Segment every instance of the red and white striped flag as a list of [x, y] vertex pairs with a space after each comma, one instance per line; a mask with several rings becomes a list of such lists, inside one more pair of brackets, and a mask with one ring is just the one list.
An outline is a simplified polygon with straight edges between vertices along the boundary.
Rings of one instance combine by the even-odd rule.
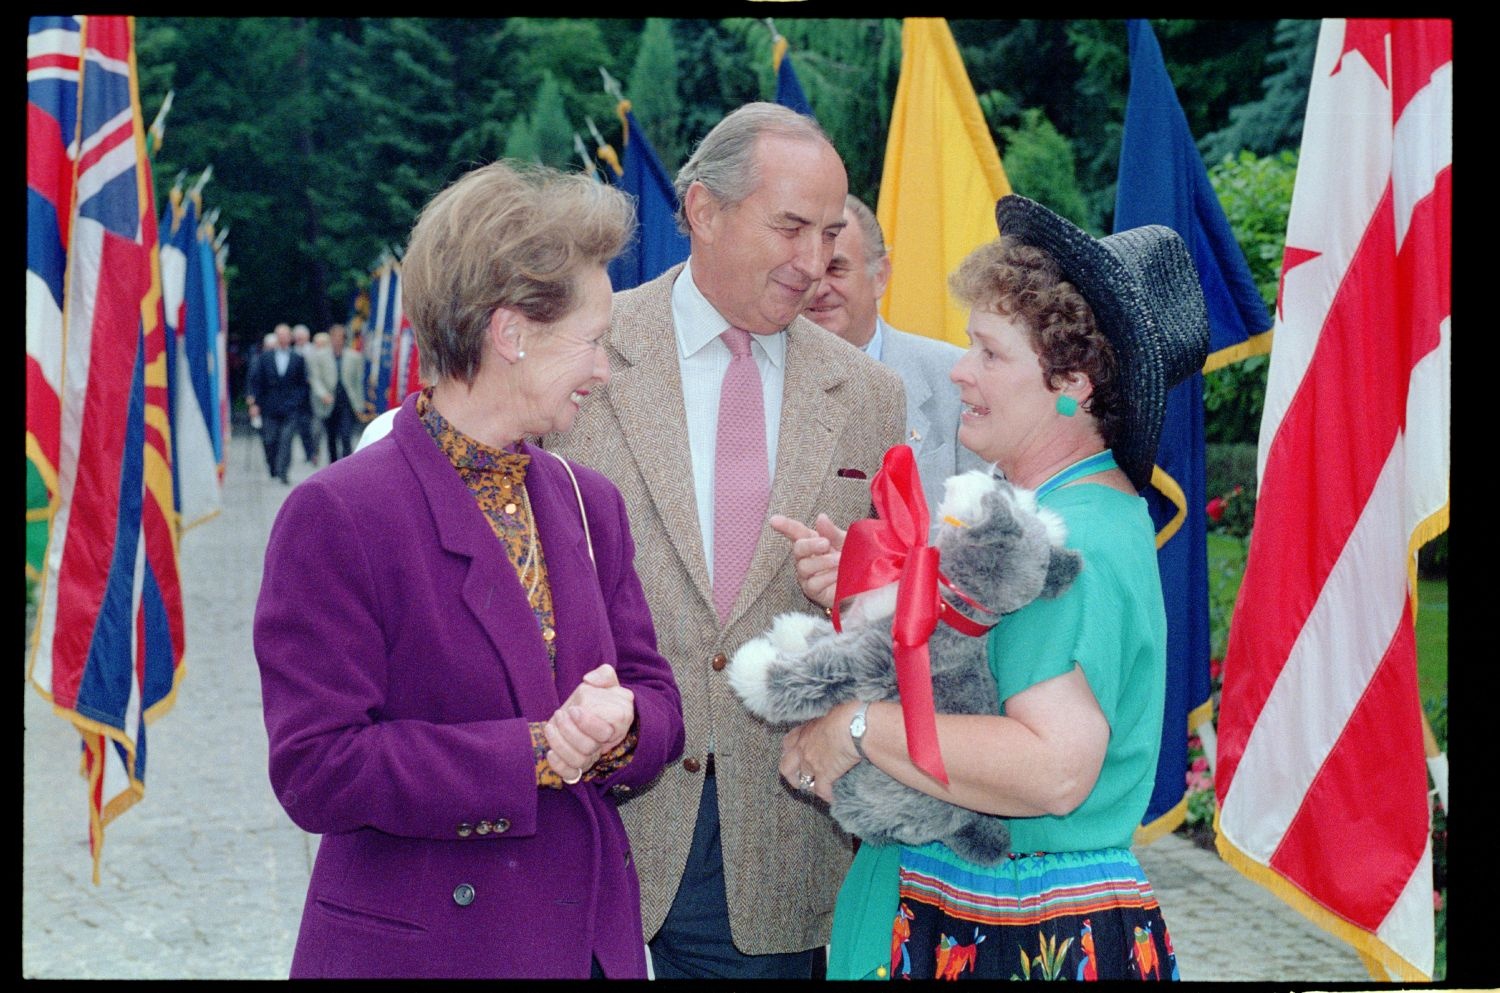
[[1415, 550], [1447, 527], [1449, 492], [1452, 26], [1448, 20], [1329, 20], [1321, 28], [1290, 215], [1259, 452], [1259, 497], [1246, 572], [1231, 625], [1218, 732], [1218, 848], [1227, 861], [1358, 950], [1375, 979], [1428, 980], [1434, 959], [1430, 818], [1411, 600]]

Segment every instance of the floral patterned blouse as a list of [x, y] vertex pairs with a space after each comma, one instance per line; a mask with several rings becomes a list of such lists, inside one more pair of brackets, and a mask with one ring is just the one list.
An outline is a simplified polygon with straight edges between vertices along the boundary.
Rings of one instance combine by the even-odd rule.
[[[550, 662], [556, 664], [555, 617], [542, 547], [525, 490], [525, 475], [531, 456], [520, 452], [493, 448], [458, 432], [431, 403], [432, 387], [427, 388], [419, 395], [415, 409], [421, 423], [459, 473], [504, 548], [529, 599], [532, 611], [538, 622]], [[638, 734], [633, 726], [624, 741], [602, 756], [583, 776], [584, 781], [602, 778], [631, 761]], [[546, 760], [545, 722], [530, 722], [530, 728], [538, 786], [561, 789], [565, 783]]]

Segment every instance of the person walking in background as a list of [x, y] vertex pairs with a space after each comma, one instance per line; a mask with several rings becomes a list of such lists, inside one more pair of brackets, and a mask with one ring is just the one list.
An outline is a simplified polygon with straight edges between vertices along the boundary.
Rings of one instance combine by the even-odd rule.
[[546, 446], [605, 473], [625, 497], [662, 650], [676, 673], [686, 720], [685, 758], [622, 807], [642, 882], [644, 932], [656, 977], [807, 978], [816, 972], [830, 931], [833, 897], [852, 857], [853, 841], [808, 799], [777, 784], [782, 732], [753, 718], [741, 706], [724, 673], [728, 657], [784, 612], [817, 610], [802, 594], [784, 544], [765, 522], [770, 511], [806, 518], [819, 509], [843, 526], [870, 513], [870, 483], [888, 447], [901, 441], [905, 399], [897, 374], [801, 317], [826, 269], [843, 217], [847, 180], [839, 155], [814, 120], [777, 105], [754, 102], [731, 113], [709, 132], [676, 177], [680, 225], [690, 234], [690, 259], [649, 283], [618, 294], [605, 350], [613, 379], [582, 397], [574, 428], [543, 439]]
[[262, 435], [271, 476], [288, 485], [293, 435], [297, 428], [299, 415], [308, 393], [306, 366], [303, 358], [292, 349], [292, 331], [288, 323], [277, 324], [274, 333], [274, 347], [268, 352], [263, 352], [251, 374], [247, 403], [252, 422], [258, 415], [262, 421]]
[[247, 415], [251, 428], [260, 435], [268, 471], [271, 476], [275, 477], [274, 447], [265, 429], [262, 415], [254, 402], [254, 387], [259, 375], [259, 366], [263, 360], [269, 361], [271, 353], [276, 349], [277, 337], [273, 330], [264, 336], [256, 353], [251, 357], [246, 365], [243, 392], [246, 399]]
[[350, 453], [355, 422], [354, 401], [361, 396], [365, 369], [363, 355], [346, 345], [346, 330], [343, 324], [335, 324], [317, 337], [327, 337], [327, 347], [316, 349], [309, 373], [314, 413], [323, 424], [328, 443], [330, 464]]
[[[321, 419], [314, 416], [311, 399], [311, 391], [310, 386], [297, 412], [295, 432], [300, 440], [307, 464], [316, 466], [319, 462]], [[309, 327], [300, 323], [292, 326], [293, 350], [302, 357], [309, 369], [314, 348]]]
[[615, 187], [540, 167], [521, 171], [502, 161], [469, 172], [429, 201], [413, 229], [403, 261], [403, 302], [419, 343], [425, 389], [408, 396], [391, 432], [363, 451], [314, 474], [287, 497], [272, 528], [254, 624], [273, 788], [288, 815], [304, 830], [321, 835], [291, 969], [292, 978], [645, 978], [639, 890], [630, 844], [616, 808], [620, 797], [647, 786], [682, 750], [684, 724], [671, 668], [658, 652], [622, 496], [601, 474], [545, 452], [525, 439], [571, 428], [579, 399], [610, 379], [600, 341], [610, 325], [611, 293], [606, 267], [634, 229], [633, 207]]
[[[947, 342], [897, 330], [880, 318], [878, 307], [891, 275], [892, 265], [879, 223], [870, 208], [852, 194], [846, 200], [844, 229], [838, 234], [830, 264], [811, 303], [804, 310], [804, 316], [897, 371], [901, 378], [906, 394], [906, 444], [913, 448], [929, 511], [939, 506], [947, 477], [972, 469], [986, 467], [984, 461], [957, 441], [962, 406], [958, 390], [948, 375], [964, 351]], [[940, 522], [932, 521], [934, 533]]]

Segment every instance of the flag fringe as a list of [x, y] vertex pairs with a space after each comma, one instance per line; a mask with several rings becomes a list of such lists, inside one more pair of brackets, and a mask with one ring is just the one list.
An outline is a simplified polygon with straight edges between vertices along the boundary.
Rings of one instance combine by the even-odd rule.
[[1187, 720], [1190, 735], [1196, 732], [1196, 729], [1204, 724], [1212, 721], [1215, 717], [1213, 700], [1210, 695], [1210, 698], [1189, 711]]
[[1431, 977], [1414, 966], [1374, 934], [1347, 921], [1318, 903], [1293, 883], [1234, 846], [1219, 829], [1219, 814], [1216, 810], [1214, 822], [1216, 835], [1215, 844], [1220, 857], [1249, 880], [1262, 886], [1308, 920], [1330, 934], [1350, 945], [1358, 954], [1373, 980], [1385, 982], [1393, 976], [1404, 982], [1431, 982]]
[[1205, 374], [1256, 355], [1269, 354], [1272, 346], [1273, 330], [1268, 330], [1248, 337], [1244, 341], [1209, 354], [1202, 369]]
[[182, 525], [179, 518], [178, 534], [184, 534], [188, 531], [217, 517], [222, 513], [222, 508], [217, 508], [209, 512], [196, 518], [189, 523]]
[[1136, 826], [1132, 845], [1148, 845], [1162, 837], [1173, 832], [1185, 821], [1187, 812], [1187, 796], [1185, 791], [1182, 799], [1174, 806], [1152, 821]]
[[147, 724], [152, 724], [162, 716], [171, 710], [175, 704], [178, 690], [187, 671], [186, 658], [174, 670], [172, 687], [163, 697], [144, 711], [143, 718]]
[[1176, 514], [1161, 528], [1156, 537], [1156, 549], [1160, 549], [1176, 534], [1186, 519], [1187, 505], [1186, 496], [1180, 484], [1159, 465], [1153, 465], [1151, 485], [1177, 508]]
[[1418, 602], [1418, 554], [1421, 548], [1449, 529], [1449, 519], [1450, 503], [1445, 503], [1442, 507], [1418, 524], [1413, 531], [1408, 550], [1408, 575], [1412, 612], [1414, 619], [1417, 612]]

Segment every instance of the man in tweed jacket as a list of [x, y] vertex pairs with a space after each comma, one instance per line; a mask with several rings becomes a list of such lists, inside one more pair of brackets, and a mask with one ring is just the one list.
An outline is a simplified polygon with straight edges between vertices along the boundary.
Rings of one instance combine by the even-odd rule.
[[678, 175], [679, 218], [690, 234], [690, 259], [647, 284], [616, 294], [608, 342], [610, 384], [582, 398], [574, 428], [544, 445], [602, 472], [617, 485], [628, 506], [640, 574], [663, 654], [671, 662], [682, 697], [686, 730], [685, 756], [648, 787], [619, 798], [641, 885], [643, 926], [657, 977], [808, 978], [829, 936], [835, 896], [852, 857], [852, 842], [808, 795], [791, 790], [777, 775], [784, 727], [767, 725], [747, 713], [726, 681], [725, 664], [743, 642], [764, 632], [781, 612], [818, 610], [799, 590], [789, 543], [763, 521], [748, 572], [722, 623], [713, 601], [713, 457], [719, 390], [730, 352], [718, 335], [731, 326], [749, 331], [766, 398], [771, 513], [808, 521], [825, 512], [840, 528], [871, 514], [869, 485], [887, 448], [901, 441], [905, 398], [897, 374], [798, 315], [816, 291], [842, 220], [848, 181], [840, 158], [814, 121], [772, 104], [750, 104], [732, 113], [710, 132]]

